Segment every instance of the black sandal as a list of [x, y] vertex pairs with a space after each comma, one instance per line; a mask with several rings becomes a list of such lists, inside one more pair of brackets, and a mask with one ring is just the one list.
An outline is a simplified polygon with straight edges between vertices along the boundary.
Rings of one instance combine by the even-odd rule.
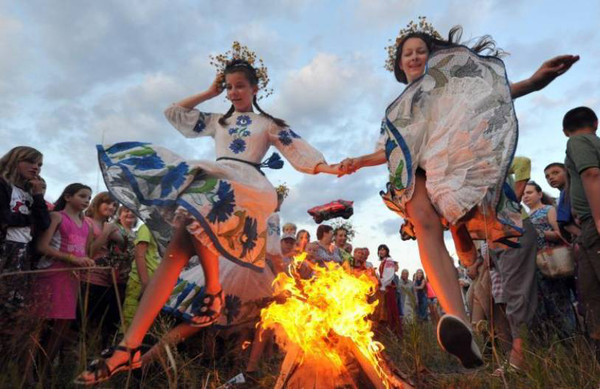
[[[86, 372], [93, 373], [95, 378], [92, 380], [83, 380], [81, 373], [73, 382], [78, 385], [95, 385], [107, 381], [114, 375], [122, 371], [134, 370], [140, 368], [142, 364], [140, 355], [137, 361], [134, 362], [135, 355], [140, 351], [141, 347], [137, 347], [132, 349], [122, 345], [117, 345], [104, 350], [100, 353], [101, 357], [94, 360], [87, 367]], [[124, 362], [116, 366], [111, 370], [106, 363], [106, 359], [112, 357], [115, 351], [123, 351], [129, 353], [129, 358]]]
[[[199, 328], [206, 327], [214, 324], [219, 317], [224, 308], [224, 299], [223, 290], [221, 289], [218, 293], [212, 294], [205, 293], [199, 311], [194, 317], [209, 317], [209, 320], [201, 323], [197, 323], [192, 320], [190, 323], [191, 326]], [[221, 304], [219, 311], [212, 310], [213, 302], [218, 298]]]

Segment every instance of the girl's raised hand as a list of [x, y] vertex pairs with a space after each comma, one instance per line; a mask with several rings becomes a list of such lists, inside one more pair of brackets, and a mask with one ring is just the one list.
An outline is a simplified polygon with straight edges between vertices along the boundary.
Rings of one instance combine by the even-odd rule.
[[570, 69], [571, 66], [581, 58], [577, 55], [560, 55], [544, 62], [538, 70], [530, 77], [530, 81], [536, 90], [542, 89], [559, 76], [563, 74]]
[[215, 97], [222, 93], [225, 77], [223, 73], [218, 73], [210, 87], [209, 87], [207, 91], [211, 97]]

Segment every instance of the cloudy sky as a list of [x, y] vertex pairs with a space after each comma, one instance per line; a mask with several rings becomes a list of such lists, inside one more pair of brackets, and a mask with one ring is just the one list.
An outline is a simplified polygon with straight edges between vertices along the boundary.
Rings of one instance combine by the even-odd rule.
[[[529, 76], [544, 60], [559, 54], [579, 54], [582, 58], [571, 71], [542, 91], [520, 99], [515, 103], [520, 126], [519, 154], [533, 158], [533, 178], [554, 195], [543, 179], [543, 167], [550, 162], [563, 160], [566, 140], [561, 132], [562, 115], [573, 106], [586, 105], [600, 111], [600, 49], [597, 22], [600, 17], [600, 4], [583, 0], [561, 1], [471, 0], [467, 1], [373, 0], [323, 1], [302, 0], [154, 1], [122, 1], [28, 0], [19, 2], [0, 0], [0, 135], [3, 140], [0, 154], [17, 145], [31, 145], [44, 153], [43, 175], [48, 183], [48, 198], [55, 199], [67, 183], [80, 181], [101, 190], [94, 144], [131, 140], [146, 140], [169, 147], [190, 158], [214, 159], [212, 139], [186, 140], [168, 125], [161, 112], [171, 103], [208, 87], [215, 75], [207, 56], [227, 50], [235, 39], [253, 49], [268, 65], [274, 94], [262, 103], [264, 110], [288, 121], [295, 130], [323, 152], [330, 162], [372, 151], [385, 107], [404, 89], [383, 67], [388, 43], [411, 20], [425, 14], [444, 35], [453, 25], [462, 24], [466, 39], [489, 34], [510, 54], [505, 60], [510, 80], [517, 81]], [[385, 208], [377, 193], [386, 185], [386, 168], [370, 168], [348, 177], [307, 176], [293, 170], [288, 164], [282, 170], [266, 172], [275, 185], [286, 182], [292, 191], [283, 208], [281, 217], [313, 232], [317, 229], [305, 211], [310, 207], [339, 198], [355, 200], [355, 216], [351, 219], [357, 232], [354, 246], [368, 246], [374, 254], [378, 243], [388, 243], [395, 259], [414, 272], [420, 265], [415, 242], [402, 242], [397, 233], [401, 220]], [[224, 112], [229, 106], [222, 96], [204, 105], [205, 111]]]

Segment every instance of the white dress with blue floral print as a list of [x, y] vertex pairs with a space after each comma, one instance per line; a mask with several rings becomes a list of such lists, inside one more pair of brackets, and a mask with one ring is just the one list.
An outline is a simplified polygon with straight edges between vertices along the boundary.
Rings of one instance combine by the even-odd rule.
[[[225, 294], [225, 304], [223, 312], [215, 324], [218, 328], [230, 328], [251, 327], [255, 326], [261, 311], [273, 298], [273, 283], [275, 275], [271, 266], [266, 266], [262, 272], [257, 272], [247, 267], [243, 267], [220, 256], [219, 261], [220, 265], [219, 278]], [[205, 280], [202, 266], [196, 265], [180, 273], [176, 287], [162, 310], [184, 320], [190, 320], [198, 309], [204, 296]], [[267, 220], [267, 255], [281, 256], [279, 218], [278, 213], [273, 213]]]
[[[98, 148], [100, 165], [105, 182], [111, 193], [124, 205], [135, 212], [149, 227], [163, 253], [171, 237], [176, 219], [183, 217], [187, 220], [187, 230], [221, 259], [220, 278], [226, 294], [226, 313], [221, 320], [229, 325], [241, 312], [234, 307], [242, 303], [241, 296], [228, 293], [224, 279], [237, 280], [236, 285], [251, 288], [266, 282], [259, 295], [264, 296], [274, 275], [268, 269], [263, 271], [267, 246], [267, 220], [276, 208], [277, 200], [275, 189], [261, 171], [248, 163], [259, 165], [270, 147], [274, 146], [298, 171], [313, 174], [317, 165], [325, 162], [324, 156], [289, 128], [282, 128], [263, 115], [252, 113], [234, 113], [223, 126], [217, 122], [223, 115], [206, 113], [173, 105], [165, 111], [166, 117], [175, 128], [188, 138], [212, 136], [215, 140], [217, 158], [235, 158], [249, 163], [228, 159], [213, 161], [199, 161], [187, 160], [164, 148], [141, 142], [126, 142]], [[201, 267], [197, 267], [183, 272], [167, 307], [176, 308], [186, 320], [192, 317], [202, 296], [204, 282]], [[239, 273], [242, 266], [251, 271]]]
[[[402, 94], [387, 108], [376, 149], [385, 150], [390, 177], [386, 192], [381, 193], [387, 206], [409, 222], [405, 204], [411, 199], [415, 186], [415, 177], [418, 167], [426, 172], [426, 187], [429, 198], [441, 217], [451, 224], [456, 224], [475, 208], [475, 215], [470, 215], [466, 225], [472, 235], [478, 238], [489, 238], [493, 242], [502, 242], [521, 235], [522, 227], [519, 204], [513, 201], [514, 195], [506, 180], [518, 139], [518, 126], [504, 64], [498, 58], [481, 56], [465, 47], [459, 46], [436, 51], [429, 57], [427, 71], [423, 76], [409, 84]], [[410, 227], [402, 229], [409, 236], [415, 234]]]
[[[316, 166], [325, 161], [323, 155], [289, 128], [280, 128], [270, 119], [262, 115], [253, 113], [234, 113], [224, 126], [217, 122], [223, 115], [205, 113], [172, 105], [164, 112], [170, 123], [186, 137], [212, 136], [215, 140], [217, 161], [199, 161], [187, 160], [164, 148], [141, 142], [127, 142], [105, 147], [98, 146], [100, 165], [107, 187], [118, 200], [136, 213], [148, 225], [163, 251], [171, 238], [174, 219], [184, 213], [189, 222], [188, 230], [213, 252], [240, 265], [259, 270], [264, 268], [267, 230], [266, 220], [276, 207], [277, 201], [276, 191], [264, 174], [251, 164], [259, 165], [264, 158], [270, 146], [275, 146], [297, 170], [314, 175]], [[218, 158], [235, 158], [249, 163], [227, 159]]]

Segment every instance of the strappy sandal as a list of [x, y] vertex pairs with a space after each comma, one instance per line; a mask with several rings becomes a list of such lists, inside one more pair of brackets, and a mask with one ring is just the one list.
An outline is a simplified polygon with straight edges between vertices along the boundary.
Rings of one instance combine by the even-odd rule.
[[[132, 349], [122, 345], [117, 345], [104, 350], [100, 353], [101, 357], [94, 360], [87, 367], [86, 372], [93, 373], [95, 378], [92, 380], [86, 380], [82, 379], [82, 374], [74, 380], [74, 384], [87, 386], [91, 385], [95, 385], [106, 381], [119, 372], [137, 369], [142, 366], [141, 355], [139, 356], [137, 361], [134, 362], [135, 355], [140, 351], [141, 347], [137, 347]], [[113, 356], [115, 351], [123, 351], [128, 353], [129, 355], [128, 359], [122, 363], [116, 366], [111, 370], [105, 360]]]
[[[198, 323], [192, 320], [190, 323], [191, 326], [199, 328], [206, 327], [214, 324], [219, 317], [224, 308], [224, 301], [223, 290], [221, 289], [218, 293], [212, 294], [205, 293], [199, 311], [194, 317], [207, 317], [210, 319], [204, 322]], [[218, 298], [221, 304], [220, 309], [216, 311], [212, 309], [214, 302]]]

